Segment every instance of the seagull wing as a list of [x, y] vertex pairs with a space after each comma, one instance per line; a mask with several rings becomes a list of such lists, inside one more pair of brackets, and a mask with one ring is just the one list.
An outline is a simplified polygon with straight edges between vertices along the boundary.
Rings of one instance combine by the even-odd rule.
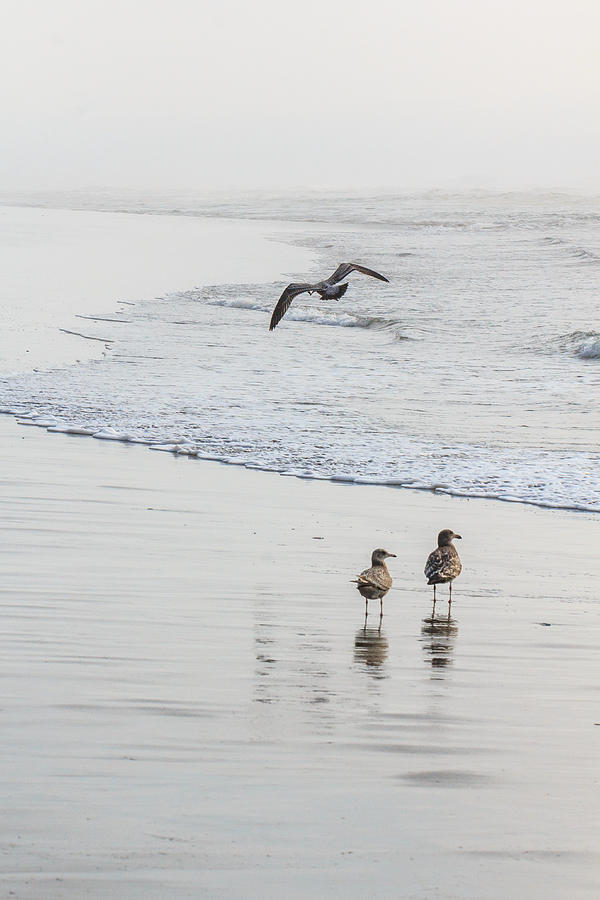
[[389, 279], [373, 270], [355, 263], [341, 263], [332, 275], [325, 280], [331, 284], [336, 284], [349, 275], [353, 270], [373, 277], [388, 283]]
[[434, 575], [439, 573], [439, 571], [443, 564], [443, 559], [440, 553], [440, 547], [431, 552], [426, 562], [424, 573], [428, 579]]
[[374, 566], [362, 572], [357, 578], [357, 583], [360, 585], [374, 587], [378, 589], [387, 590], [390, 588], [392, 582], [390, 574], [380, 566]]
[[285, 289], [281, 295], [273, 311], [269, 327], [270, 331], [274, 329], [285, 314], [295, 297], [304, 292], [313, 289], [314, 285], [306, 283], [291, 283]]
[[443, 547], [435, 549], [429, 556], [424, 571], [424, 573], [428, 579], [435, 577], [446, 579], [454, 579], [460, 572], [462, 567], [455, 548], [451, 547]]

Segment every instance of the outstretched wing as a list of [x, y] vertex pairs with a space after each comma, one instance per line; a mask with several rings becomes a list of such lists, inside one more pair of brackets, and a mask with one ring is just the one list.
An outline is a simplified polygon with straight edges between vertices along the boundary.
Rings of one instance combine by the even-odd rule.
[[300, 294], [313, 288], [313, 284], [303, 283], [291, 283], [285, 289], [281, 295], [273, 311], [269, 326], [269, 330], [273, 330], [285, 314], [294, 298]]
[[335, 271], [326, 281], [332, 284], [335, 284], [348, 276], [353, 270], [373, 277], [389, 283], [389, 279], [373, 270], [355, 263], [341, 263]]

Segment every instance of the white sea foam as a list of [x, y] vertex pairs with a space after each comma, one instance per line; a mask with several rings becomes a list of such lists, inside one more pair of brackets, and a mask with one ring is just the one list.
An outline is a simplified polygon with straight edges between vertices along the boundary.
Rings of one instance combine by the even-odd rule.
[[[0, 405], [28, 423], [51, 431], [93, 435], [107, 440], [146, 443], [156, 450], [307, 478], [331, 478], [350, 485], [375, 484], [600, 512], [596, 359], [600, 358], [600, 333], [589, 328], [597, 319], [597, 274], [594, 266], [570, 264], [578, 247], [595, 254], [597, 219], [575, 216], [557, 206], [523, 215], [506, 198], [485, 210], [470, 208], [463, 197], [460, 217], [447, 215], [443, 229], [435, 216], [398, 208], [381, 226], [327, 227], [326, 239], [312, 228], [301, 233], [302, 244], [322, 251], [312, 270], [286, 273], [290, 280], [319, 278], [345, 259], [364, 261], [390, 277], [389, 285], [357, 275], [340, 303], [315, 303], [315, 297], [299, 296], [275, 333], [268, 333], [268, 319], [285, 282], [209, 286], [148, 300], [128, 308], [127, 320], [101, 314], [86, 321], [86, 333], [111, 340], [104, 358], [79, 366], [0, 379]], [[351, 214], [360, 218], [358, 201]]]
[[[600, 512], [600, 490], [598, 486], [598, 473], [600, 469], [600, 453], [553, 453], [546, 451], [501, 451], [478, 446], [458, 446], [454, 448], [448, 468], [448, 454], [429, 444], [410, 442], [399, 448], [398, 456], [402, 461], [403, 474], [389, 473], [361, 471], [372, 466], [372, 460], [367, 460], [368, 441], [355, 448], [351, 464], [348, 459], [343, 465], [354, 467], [354, 471], [332, 471], [336, 464], [332, 462], [322, 468], [313, 464], [310, 468], [301, 465], [301, 448], [298, 454], [299, 465], [291, 466], [284, 459], [290, 455], [286, 448], [284, 455], [246, 440], [243, 453], [238, 443], [227, 439], [221, 447], [222, 453], [209, 453], [192, 441], [153, 443], [109, 427], [97, 431], [84, 426], [60, 424], [47, 426], [44, 417], [25, 413], [19, 421], [55, 432], [85, 435], [105, 440], [146, 442], [150, 449], [264, 471], [273, 471], [285, 476], [331, 481], [351, 485], [377, 485], [443, 493], [453, 496], [500, 500], [575, 511]], [[452, 479], [440, 479], [439, 473], [451, 471]], [[426, 470], [422, 465], [422, 459], [427, 459]]]
[[[287, 321], [304, 322], [320, 325], [353, 328], [375, 328], [384, 329], [399, 326], [399, 321], [381, 316], [362, 316], [343, 311], [329, 311], [323, 307], [313, 307], [300, 300], [285, 313]], [[209, 305], [234, 309], [258, 311], [270, 315], [276, 301], [276, 297], [269, 305], [250, 297], [237, 297], [235, 298], [219, 298], [206, 301]], [[281, 285], [276, 289], [281, 291]]]
[[564, 335], [557, 339], [557, 343], [560, 348], [582, 359], [589, 360], [600, 359], [600, 333], [593, 331], [577, 331]]
[[596, 335], [587, 337], [581, 341], [575, 349], [576, 355], [583, 359], [600, 359], [600, 334], [594, 334]]
[[18, 417], [19, 424], [36, 426], [46, 428], [50, 428], [57, 425], [57, 421], [54, 416], [40, 415], [37, 412], [33, 414], [22, 415]]
[[206, 301], [211, 305], [228, 308], [247, 310], [256, 310], [264, 312], [268, 312], [268, 307], [263, 303], [257, 302], [254, 298], [248, 297], [239, 297], [235, 298], [220, 298]]
[[[128, 443], [133, 443], [148, 444], [149, 440], [137, 434], [126, 431], [121, 431], [114, 429], [110, 425], [97, 430], [86, 431], [94, 437], [101, 440], [107, 440]], [[85, 434], [83, 428], [76, 432], [71, 433]], [[58, 430], [56, 429], [47, 429], [50, 430]]]
[[85, 436], [92, 436], [96, 433], [94, 429], [81, 425], [61, 424], [57, 424], [46, 429], [52, 433], [60, 433]]

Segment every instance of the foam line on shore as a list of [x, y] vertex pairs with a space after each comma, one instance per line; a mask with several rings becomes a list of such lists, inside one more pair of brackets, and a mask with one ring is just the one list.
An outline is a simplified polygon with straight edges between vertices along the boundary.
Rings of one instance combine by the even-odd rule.
[[158, 443], [134, 433], [119, 431], [109, 426], [96, 429], [90, 426], [59, 422], [55, 417], [41, 415], [35, 410], [28, 413], [19, 413], [12, 409], [0, 408], [0, 414], [16, 416], [18, 424], [42, 428], [51, 433], [67, 434], [91, 437], [101, 440], [145, 445], [151, 450], [187, 457], [201, 461], [218, 463], [309, 480], [323, 480], [357, 486], [376, 486], [428, 492], [469, 499], [490, 500], [528, 505], [544, 509], [598, 514], [600, 510], [596, 506], [580, 503], [559, 503], [522, 497], [509, 493], [504, 494], [475, 488], [468, 490], [453, 488], [447, 484], [436, 481], [429, 483], [419, 479], [357, 475], [346, 473], [325, 474], [306, 470], [276, 468], [244, 456], [206, 453], [198, 449], [194, 443], [184, 440], [177, 442]]

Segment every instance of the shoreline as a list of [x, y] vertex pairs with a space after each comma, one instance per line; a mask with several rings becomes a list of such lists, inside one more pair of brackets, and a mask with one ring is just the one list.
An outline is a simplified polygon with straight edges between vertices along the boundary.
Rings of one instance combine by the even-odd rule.
[[209, 454], [204, 455], [201, 451], [186, 451], [185, 444], [174, 445], [175, 449], [167, 445], [125, 435], [105, 427], [96, 432], [91, 432], [80, 426], [63, 423], [47, 424], [56, 417], [49, 414], [20, 413], [9, 409], [0, 409], [0, 415], [12, 418], [18, 426], [43, 429], [49, 434], [61, 434], [71, 436], [95, 438], [97, 440], [137, 445], [147, 449], [172, 455], [176, 457], [183, 456], [197, 462], [233, 466], [251, 471], [259, 471], [276, 476], [309, 481], [320, 481], [357, 487], [380, 487], [394, 490], [409, 491], [472, 501], [482, 501], [532, 507], [550, 512], [569, 513], [594, 517], [600, 515], [598, 509], [574, 505], [556, 505], [530, 500], [490, 495], [471, 494], [438, 487], [416, 486], [409, 483], [404, 484], [393, 481], [375, 480], [371, 481], [364, 477], [355, 478], [338, 475], [327, 476], [276, 470], [250, 461], [246, 463], [225, 457], [219, 458]]
[[[26, 900], [88, 896], [157, 897], [198, 895], [257, 898], [281, 896], [282, 882], [293, 899], [344, 891], [348, 897], [383, 896], [401, 871], [407, 897], [426, 898], [435, 890], [462, 900], [499, 900], [507, 893], [534, 899], [597, 895], [594, 790], [597, 751], [596, 654], [600, 633], [593, 567], [598, 537], [596, 519], [527, 507], [368, 487], [358, 495], [344, 484], [308, 482], [230, 466], [195, 466], [188, 459], [141, 453], [125, 444], [55, 440], [2, 418], [0, 432], [6, 466], [0, 489], [3, 539], [2, 626], [0, 638], [5, 684], [2, 762], [8, 814], [2, 831], [4, 883]], [[442, 590], [434, 624], [422, 567], [442, 525], [460, 530], [463, 572], [456, 582], [450, 622]], [[348, 580], [365, 566], [375, 545], [399, 554], [390, 566], [395, 586], [385, 600], [381, 630], [377, 603], [364, 625], [364, 602]]]
[[[0, 347], [0, 366], [4, 376], [100, 358], [105, 341], [89, 340], [86, 335], [77, 336], [82, 317], [100, 317], [123, 312], [122, 304], [139, 303], [151, 297], [204, 284], [221, 283], [229, 277], [235, 282], [282, 278], [284, 270], [309, 266], [314, 258], [312, 250], [275, 240], [269, 227], [259, 221], [141, 216], [134, 218], [126, 213], [32, 207], [14, 207], [0, 203], [0, 258], [5, 280], [4, 339]], [[237, 249], [233, 259], [228, 249], [232, 244]]]
[[[121, 440], [75, 442], [63, 433], [54, 441], [8, 414], [0, 416], [2, 561], [0, 651], [3, 685], [0, 775], [6, 806], [0, 830], [0, 869], [5, 892], [26, 900], [74, 900], [113, 897], [144, 900], [206, 896], [237, 900], [388, 897], [393, 884], [412, 900], [503, 900], [507, 895], [537, 900], [595, 900], [598, 894], [597, 759], [599, 750], [597, 660], [600, 632], [595, 571], [600, 521], [595, 513], [464, 497], [428, 490], [281, 475], [234, 462], [209, 467], [182, 453], [144, 453]], [[463, 571], [454, 584], [451, 611], [444, 585], [432, 619], [432, 594], [422, 570], [443, 526], [459, 531]], [[398, 555], [389, 562], [394, 585], [384, 601], [383, 621], [376, 602], [365, 622], [364, 601], [351, 582], [379, 545]], [[279, 267], [288, 256], [284, 246], [276, 262], [266, 253], [242, 265]]]
[[[281, 273], [285, 266], [313, 262], [316, 254], [293, 240], [305, 232], [292, 223], [278, 223], [280, 242], [268, 232], [263, 222], [222, 219], [191, 220], [186, 217], [164, 216], [157, 230], [151, 214], [136, 217], [141, 227], [132, 229], [136, 237], [132, 245], [125, 248], [125, 262], [121, 261], [105, 282], [95, 286], [99, 292], [84, 299], [87, 305], [81, 306], [80, 278], [84, 276], [84, 283], [94, 280], [80, 259], [75, 284], [69, 284], [69, 314], [61, 315], [55, 310], [39, 338], [52, 336], [52, 365], [73, 362], [74, 356], [90, 360], [107, 353], [107, 348], [119, 350], [125, 341], [130, 317], [135, 320], [137, 313], [114, 314], [114, 326], [101, 326], [101, 320], [108, 317], [106, 311], [124, 301], [117, 301], [125, 277], [133, 291], [128, 297], [143, 295], [142, 285], [146, 285], [145, 296], [154, 297], [165, 282], [183, 287], [198, 281], [198, 273], [203, 284], [218, 283], [225, 277], [232, 283], [242, 282], [253, 274], [260, 280]], [[494, 453], [486, 453], [485, 444], [456, 445], [458, 459], [470, 460], [481, 452], [480, 471], [474, 472], [469, 463], [445, 465], [437, 460], [431, 464], [415, 464], [421, 452], [427, 453], [427, 447], [404, 449], [398, 458], [390, 451], [388, 466], [384, 458], [374, 467], [362, 465], [362, 471], [377, 475], [354, 476], [360, 467], [352, 465], [351, 453], [346, 463], [338, 465], [334, 456], [325, 466], [303, 464], [301, 455], [291, 459], [289, 454], [268, 454], [268, 437], [256, 454], [239, 450], [238, 457], [247, 456], [247, 468], [262, 468], [287, 475], [293, 474], [303, 478], [322, 477], [358, 484], [375, 484], [482, 499], [493, 499], [535, 506], [541, 509], [555, 509], [597, 514], [598, 510], [592, 478], [587, 476], [585, 459], [569, 470], [567, 482], [571, 489], [553, 490], [553, 481], [560, 486], [561, 457], [551, 463], [550, 478], [545, 480], [543, 470], [535, 465], [536, 458], [519, 474], [518, 456], [510, 460], [516, 475], [504, 485], [496, 470], [502, 472], [502, 465], [495, 466]], [[127, 431], [125, 420], [119, 418], [117, 409], [107, 416], [100, 414], [92, 418], [95, 430], [103, 438], [119, 439], [123, 437], [158, 448], [157, 437], [163, 441], [163, 449], [173, 447], [176, 452], [186, 452], [204, 458], [219, 458], [230, 465], [232, 461], [223, 458], [227, 448], [212, 440], [199, 440], [196, 445], [180, 446], [175, 443], [182, 436], [188, 438], [199, 430], [191, 426], [189, 430], [151, 428]], [[62, 222], [86, 223], [88, 242], [91, 225], [104, 258], [131, 228], [123, 225], [125, 213], [64, 211]], [[28, 417], [35, 408], [36, 386], [31, 382], [20, 395], [7, 381], [3, 409], [14, 412], [17, 418]], [[277, 377], [286, 377], [279, 362], [285, 357], [286, 339], [279, 340], [277, 347], [250, 333], [252, 351], [262, 360], [273, 354]], [[52, 308], [52, 303], [43, 303], [26, 289], [19, 308], [26, 307], [26, 320], [19, 323], [20, 340], [29, 341], [27, 319], [38, 321], [41, 311]], [[89, 421], [86, 408], [77, 413], [69, 413], [68, 397], [62, 404], [63, 417], [57, 427], [85, 432]], [[223, 315], [229, 326], [243, 322], [248, 313], [242, 311]], [[46, 230], [54, 221], [51, 211], [37, 208], [29, 211], [41, 214]], [[144, 246], [143, 260], [156, 256], [156, 260], [147, 272], [140, 263], [139, 248]], [[81, 317], [95, 320], [95, 327], [75, 336], [81, 327]], [[191, 359], [194, 351], [193, 339], [186, 345], [182, 342], [183, 358]], [[340, 334], [343, 352], [352, 352], [353, 344]], [[9, 321], [9, 334], [4, 343], [10, 355], [14, 350]], [[212, 235], [207, 246], [198, 247], [198, 236]], [[77, 396], [76, 377], [71, 376], [71, 396]], [[291, 343], [305, 340], [301, 333], [290, 336]], [[543, 450], [537, 453], [539, 467], [543, 465]], [[192, 382], [197, 374], [190, 369], [188, 383]], [[191, 409], [195, 397], [191, 393], [187, 399]], [[48, 369], [50, 364], [37, 361], [41, 369]], [[264, 366], [262, 376], [269, 374], [272, 367]], [[90, 374], [89, 388], [97, 380]], [[52, 415], [42, 416], [42, 421], [51, 421]], [[577, 489], [577, 474], [583, 479]], [[155, 440], [148, 439], [146, 435], [155, 433]], [[28, 358], [26, 367], [31, 368], [32, 360]], [[54, 406], [60, 414], [61, 403]], [[238, 308], [243, 310], [246, 297]], [[39, 248], [33, 246], [34, 258]], [[234, 338], [231, 351], [236, 352]], [[108, 241], [106, 250], [103, 243], [104, 238]], [[73, 325], [67, 315], [73, 315]], [[222, 305], [230, 305], [227, 298]], [[198, 452], [196, 446], [205, 447]]]

